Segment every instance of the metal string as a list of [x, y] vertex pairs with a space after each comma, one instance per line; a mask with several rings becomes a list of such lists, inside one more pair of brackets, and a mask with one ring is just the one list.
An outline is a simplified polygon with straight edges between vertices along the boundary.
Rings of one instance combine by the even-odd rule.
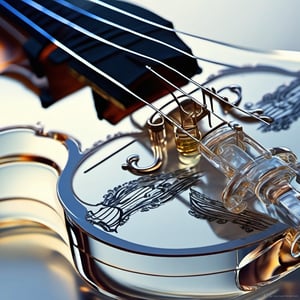
[[62, 50], [68, 54], [76, 59], [87, 67], [94, 71], [98, 74], [109, 80], [116, 85], [146, 105], [151, 108], [162, 116], [167, 120], [174, 126], [178, 128], [188, 136], [197, 142], [202, 151], [206, 153], [206, 155], [213, 159], [214, 163], [219, 165], [223, 165], [222, 162], [218, 156], [205, 146], [202, 142], [187, 131], [179, 124], [166, 114], [152, 104], [136, 94], [120, 82], [116, 80], [108, 74], [96, 67], [91, 63], [66, 46], [47, 32], [42, 28], [32, 21], [27, 17], [4, 0], [0, 4], [17, 17], [21, 20], [25, 22], [31, 27], [38, 32], [45, 38]]
[[[18, 18], [26, 23], [45, 38], [62, 50], [80, 62], [88, 68], [94, 71], [114, 84], [161, 115], [171, 124], [179, 129], [192, 139], [197, 142], [200, 149], [205, 155], [211, 159], [212, 163], [225, 171], [226, 167], [220, 158], [202, 143], [201, 140], [191, 134], [173, 119], [151, 103], [139, 96], [123, 84], [105, 72], [95, 66], [90, 62], [79, 54], [72, 50], [31, 20], [18, 10], [5, 1], [0, 4], [13, 14]], [[95, 39], [104, 43], [133, 54], [139, 56], [143, 57], [156, 62], [171, 70], [197, 86], [210, 96], [225, 102], [233, 107], [238, 108], [227, 101], [217, 94], [210, 90], [205, 88], [197, 82], [189, 78], [175, 69], [159, 60], [142, 54], [123, 47], [101, 38], [84, 28], [62, 17], [31, 0], [23, 0], [25, 3], [52, 18], [83, 33]], [[269, 124], [257, 116], [245, 111], [243, 112], [265, 123]], [[206, 109], [203, 103], [196, 102]], [[175, 88], [180, 91], [178, 87]], [[229, 125], [231, 123], [225, 122]]]
[[[53, 0], [53, 1], [74, 11], [75, 11], [80, 14], [97, 21], [103, 23], [130, 33], [132, 34], [151, 41], [162, 45], [174, 50], [187, 56], [194, 59], [204, 61], [209, 63], [216, 64], [231, 68], [238, 68], [238, 66], [233, 65], [210, 60], [202, 57], [197, 56], [191, 53], [185, 51], [168, 43], [150, 36], [131, 29], [127, 27], [125, 27], [119, 24], [108, 20], [92, 13], [64, 0]], [[170, 27], [162, 26], [164, 30]], [[147, 23], [149, 22], [145, 22], [143, 23]], [[158, 27], [157, 25], [154, 27]]]
[[[31, 27], [38, 32], [45, 38], [62, 50], [98, 74], [109, 80], [116, 85], [146, 105], [150, 107], [155, 111], [161, 114], [170, 122], [175, 126], [179, 127], [179, 124], [178, 124], [165, 114], [162, 112], [151, 103], [136, 94], [120, 82], [116, 80], [111, 76], [95, 66], [87, 60], [66, 46], [61, 42], [54, 37], [28, 18], [27, 17], [4, 0], [0, 4], [17, 17], [21, 20], [25, 22]], [[190, 134], [187, 132], [188, 136]]]
[[[216, 93], [214, 93], [199, 83], [188, 77], [183, 74], [176, 69], [165, 63], [159, 60], [149, 56], [133, 50], [124, 47], [109, 41], [100, 37], [86, 29], [67, 19], [59, 15], [39, 4], [32, 0], [22, 0], [23, 2], [39, 11], [56, 20], [68, 26], [77, 31], [82, 33], [91, 38], [108, 45], [129, 53], [152, 61], [159, 64], [177, 74], [189, 82], [193, 84], [198, 88], [204, 91], [212, 96], [217, 100], [230, 105], [234, 108], [245, 114], [262, 122], [268, 125], [269, 123], [264, 120], [258, 116], [247, 111], [229, 102], [220, 96]], [[53, 0], [56, 2], [60, 2], [60, 0]], [[174, 87], [178, 90], [180, 88]]]
[[[256, 49], [240, 46], [235, 45], [228, 43], [219, 41], [212, 39], [188, 32], [175, 28], [168, 27], [161, 24], [137, 15], [131, 13], [127, 11], [107, 3], [100, 0], [85, 0], [93, 3], [119, 13], [148, 24], [164, 30], [171, 31], [175, 33], [180, 34], [194, 38], [221, 45], [227, 47], [242, 50], [249, 51], [253, 51], [261, 53], [270, 53], [269, 51], [259, 50], [261, 49]], [[222, 64], [222, 63], [214, 62], [215, 63], [223, 65]]]

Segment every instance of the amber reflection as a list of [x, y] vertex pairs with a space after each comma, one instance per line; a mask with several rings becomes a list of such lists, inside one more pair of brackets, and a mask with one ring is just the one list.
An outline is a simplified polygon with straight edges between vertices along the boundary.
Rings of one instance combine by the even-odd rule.
[[275, 281], [290, 272], [298, 268], [300, 264], [300, 258], [294, 258], [291, 254], [291, 234], [293, 237], [292, 231], [288, 231], [286, 235], [277, 241], [268, 242], [256, 249], [244, 258], [241, 263], [242, 266], [238, 273], [238, 282], [243, 290], [252, 290], [258, 287]]
[[[6, 30], [11, 30], [9, 29], [9, 24], [5, 22], [1, 17], [0, 19], [0, 74], [12, 63], [20, 61], [24, 58], [21, 47], [18, 44], [16, 40], [11, 37], [12, 36], [8, 34]], [[4, 29], [5, 27], [6, 29], [5, 31]]]

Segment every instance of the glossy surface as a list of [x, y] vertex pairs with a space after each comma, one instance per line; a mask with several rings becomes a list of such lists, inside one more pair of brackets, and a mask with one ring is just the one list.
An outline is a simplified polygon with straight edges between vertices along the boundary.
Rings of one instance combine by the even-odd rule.
[[[189, 206], [190, 194], [184, 191], [186, 188], [199, 189], [209, 204], [211, 198], [220, 199], [218, 188], [222, 189], [224, 178], [204, 161], [200, 161], [195, 170], [187, 175], [194, 179], [196, 174], [196, 181], [182, 189], [176, 190], [176, 180], [185, 176], [171, 172], [178, 169], [185, 170], [185, 166], [180, 164], [174, 145], [170, 142], [167, 150], [168, 156], [163, 167], [159, 171], [166, 175], [171, 174], [172, 182], [168, 183], [169, 179], [153, 174], [150, 178], [137, 176], [125, 170], [118, 171], [128, 156], [138, 153], [144, 163], [152, 159], [146, 136], [138, 133], [133, 135], [118, 136], [95, 147], [82, 155], [77, 145], [71, 140], [67, 141], [70, 157], [69, 161], [59, 181], [59, 195], [70, 216], [71, 226], [82, 227], [74, 230], [71, 243], [78, 249], [83, 249], [81, 260], [90, 260], [89, 265], [93, 266], [92, 270], [85, 270], [85, 275], [101, 289], [103, 280], [108, 284], [110, 292], [136, 296], [151, 297], [156, 294], [162, 297], [166, 295], [192, 297], [218, 296], [226, 293], [239, 294], [235, 281], [231, 278], [236, 267], [251, 250], [249, 246], [261, 248], [268, 253], [269, 246], [284, 238], [284, 225], [275, 226], [272, 220], [266, 227], [255, 232], [250, 223], [256, 223], [262, 218], [267, 219], [267, 216], [253, 214], [253, 221], [248, 217], [248, 231], [240, 223], [238, 214], [234, 220], [228, 221], [228, 214], [215, 208], [215, 218], [210, 220], [208, 212], [204, 210], [204, 217], [193, 218], [185, 212], [188, 207], [190, 212], [194, 210]], [[284, 269], [275, 276], [272, 270], [270, 275], [258, 279], [256, 283], [246, 283], [243, 278], [240, 285], [247, 289], [252, 289], [263, 283], [271, 282], [293, 270], [298, 264], [297, 259], [288, 270]], [[211, 291], [205, 283], [209, 277], [216, 281], [220, 272], [228, 279], [227, 284]], [[163, 193], [156, 198], [162, 179], [166, 195], [169, 187], [173, 196], [165, 202], [159, 200], [164, 199]], [[141, 280], [140, 274], [162, 278], [160, 282], [147, 279], [147, 284], [138, 284]], [[105, 178], [98, 184], [100, 177], [110, 172], [116, 175], [112, 178]], [[268, 262], [259, 272], [269, 268]], [[261, 258], [254, 252], [254, 260]], [[230, 236], [221, 236], [229, 230]], [[94, 275], [99, 273], [103, 275], [95, 279]], [[192, 277], [200, 276], [196, 283]], [[272, 138], [268, 131], [266, 138]], [[118, 282], [118, 289], [112, 282]], [[189, 285], [189, 292], [183, 287]], [[255, 208], [260, 203], [252, 203]], [[173, 140], [168, 135], [166, 140]], [[196, 233], [205, 232], [204, 236]], [[168, 285], [163, 278], [168, 278]], [[268, 77], [262, 77], [268, 82]], [[246, 128], [248, 122], [243, 122]], [[282, 129], [281, 134], [287, 134]], [[173, 276], [179, 276], [176, 281]], [[176, 269], [181, 270], [177, 275]], [[226, 261], [226, 265], [220, 263]]]
[[[279, 2], [265, 1], [262, 5], [261, 1], [250, 1], [248, 7], [239, 7], [239, 1], [234, 1], [222, 8], [212, 0], [200, 5], [199, 1], [194, 1], [195, 9], [187, 9], [183, 11], [181, 2], [171, 1], [174, 9], [170, 10], [170, 1], [158, 2], [150, 2], [151, 7], [156, 6], [157, 11], [167, 16], [175, 15], [181, 24], [193, 23], [190, 27], [207, 36], [219, 34], [218, 38], [225, 38], [226, 29], [225, 25], [229, 26], [233, 24], [227, 37], [242, 44], [246, 44], [271, 49], [285, 48], [286, 44], [288, 49], [297, 49], [297, 39], [295, 39], [297, 29], [293, 20], [298, 19], [293, 15], [297, 12], [295, 8], [296, 2], [282, 1], [278, 10]], [[77, 137], [83, 143], [83, 150], [97, 140], [106, 138], [107, 133], [116, 132], [120, 129], [113, 129], [109, 126], [98, 121], [94, 116], [93, 106], [86, 100], [90, 98], [90, 92], [85, 90], [68, 100], [47, 111], [41, 110], [37, 99], [18, 84], [2, 78], [1, 80], [3, 105], [1, 121], [3, 125], [10, 124], [34, 124], [38, 121], [44, 122], [49, 129], [60, 129]], [[243, 299], [263, 297], [265, 299], [276, 299], [280, 297], [299, 297], [300, 293], [298, 289], [298, 271], [276, 284], [265, 288], [253, 294], [239, 297]], [[259, 30], [255, 30], [255, 34], [248, 34], [253, 31], [253, 15], [255, 15], [255, 26], [258, 26]], [[17, 272], [21, 264], [12, 264], [9, 267]], [[265, 11], [266, 7], [270, 13], [267, 19], [265, 14], [262, 15], [256, 12]], [[82, 293], [87, 299], [94, 299], [95, 295]], [[18, 292], [11, 289], [12, 300]], [[284, 145], [287, 141], [284, 137], [279, 139]], [[236, 10], [241, 10], [241, 17], [237, 17]], [[34, 282], [27, 282], [27, 287], [34, 286]], [[43, 292], [45, 297], [47, 285], [45, 283]], [[217, 13], [218, 18], [213, 20], [212, 15]], [[222, 23], [222, 26], [212, 26], [212, 24]], [[74, 295], [72, 290], [69, 295], [71, 300]], [[194, 25], [197, 17], [199, 28]], [[264, 34], [269, 29], [273, 34]], [[234, 19], [236, 22], [228, 22], [228, 19]], [[285, 19], [291, 22], [277, 22]], [[66, 111], [70, 112], [66, 121]], [[241, 22], [245, 25], [240, 31]], [[209, 8], [203, 13], [203, 7]], [[261, 81], [253, 79], [255, 84]], [[175, 26], [179, 23], [174, 19]], [[292, 146], [297, 145], [296, 139]], [[199, 52], [211, 52], [205, 50]], [[223, 53], [224, 57], [226, 58], [226, 53]], [[141, 2], [146, 5], [146, 1]], [[254, 40], [250, 41], [253, 36]], [[68, 298], [67, 294], [64, 299]], [[253, 13], [249, 13], [250, 9]], [[236, 56], [232, 57], [236, 60]]]

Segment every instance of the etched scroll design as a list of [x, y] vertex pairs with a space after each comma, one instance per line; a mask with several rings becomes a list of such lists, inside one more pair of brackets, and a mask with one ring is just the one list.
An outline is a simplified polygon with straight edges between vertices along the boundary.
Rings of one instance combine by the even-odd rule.
[[133, 214], [139, 211], [144, 212], [154, 209], [171, 200], [177, 195], [186, 190], [197, 182], [202, 174], [191, 169], [186, 169], [169, 173], [165, 173], [154, 175], [142, 176], [135, 180], [130, 181], [109, 190], [107, 192], [103, 197], [103, 201], [95, 206], [95, 209], [87, 211], [86, 220], [93, 224], [100, 227], [104, 230], [110, 232], [117, 232], [119, 226], [124, 225], [130, 218]]
[[190, 194], [190, 209], [189, 214], [194, 217], [204, 219], [210, 222], [216, 222], [219, 224], [224, 224], [230, 222], [239, 225], [240, 228], [248, 233], [252, 232], [255, 230], [261, 231], [266, 229], [277, 221], [271, 218], [259, 213], [246, 210], [239, 214], [236, 214], [229, 211], [224, 207], [221, 201], [211, 199], [204, 194], [197, 191], [191, 189]]
[[[203, 85], [213, 84], [213, 82], [228, 76], [233, 76], [241, 74], [259, 73], [274, 74], [291, 77], [295, 79], [289, 84], [280, 86], [272, 93], [266, 93], [258, 103], [246, 103], [244, 108], [250, 113], [257, 114], [261, 119], [266, 117], [266, 121], [269, 123], [268, 119], [270, 118], [274, 120], [271, 125], [263, 124], [258, 129], [264, 132], [286, 130], [300, 117], [300, 86], [300, 71], [293, 71], [279, 67], [268, 65], [259, 65], [249, 65], [238, 68], [228, 68], [220, 70], [217, 74], [211, 74]], [[226, 113], [233, 114], [236, 119], [240, 118], [244, 121], [250, 120], [244, 115], [238, 114], [236, 110], [226, 109], [229, 107], [223, 104], [223, 108]], [[240, 100], [242, 100], [243, 92], [241, 89], [240, 94]], [[232, 104], [238, 105], [243, 102], [241, 101]], [[253, 122], [253, 117], [249, 119]]]
[[282, 85], [277, 88], [274, 93], [269, 93], [263, 96], [261, 100], [255, 104], [251, 103], [245, 105], [246, 109], [256, 110], [257, 109], [261, 109], [265, 115], [267, 115], [273, 119], [272, 123], [270, 125], [262, 124], [258, 129], [264, 132], [288, 130], [293, 123], [299, 119], [300, 115], [300, 80], [298, 77], [288, 85]]

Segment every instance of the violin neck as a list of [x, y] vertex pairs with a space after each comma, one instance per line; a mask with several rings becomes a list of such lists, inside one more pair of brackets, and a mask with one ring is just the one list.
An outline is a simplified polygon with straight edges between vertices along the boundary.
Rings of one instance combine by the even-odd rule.
[[[39, 91], [39, 95], [44, 108], [48, 106], [85, 85], [91, 85], [93, 92], [93, 96], [99, 119], [105, 118], [113, 124], [143, 105], [124, 90], [85, 65], [69, 53], [74, 53], [90, 63], [96, 68], [104, 72], [141, 97], [151, 102], [170, 92], [170, 87], [166, 88], [165, 84], [144, 66], [149, 65], [160, 72], [178, 86], [188, 83], [183, 77], [164, 67], [164, 63], [169, 65], [189, 78], [200, 71], [195, 59], [175, 50], [180, 49], [184, 52], [191, 53], [189, 47], [183, 43], [174, 32], [163, 29], [108, 8], [84, 0], [68, 1], [49, 1], [43, 0], [36, 2], [27, 0], [23, 1], [6, 0], [0, 3], [0, 13], [27, 39], [22, 41], [22, 48], [30, 64], [31, 69], [38, 77], [47, 77], [48, 87]], [[170, 22], [143, 8], [122, 1], [106, 0], [105, 2], [119, 9], [152, 21], [166, 27], [173, 27]], [[166, 42], [175, 48], [167, 47], [150, 39], [144, 38], [140, 35], [152, 37], [160, 41]], [[70, 52], [68, 53], [55, 45], [54, 40], [64, 45]], [[121, 28], [101, 21], [102, 19], [119, 24]], [[93, 35], [101, 37], [102, 41], [92, 38]], [[139, 57], [135, 52], [142, 53]], [[128, 48], [131, 52], [123, 51]], [[77, 28], [84, 28], [80, 32]], [[121, 27], [129, 30], [122, 30]], [[141, 34], [134, 34], [133, 31]]]

